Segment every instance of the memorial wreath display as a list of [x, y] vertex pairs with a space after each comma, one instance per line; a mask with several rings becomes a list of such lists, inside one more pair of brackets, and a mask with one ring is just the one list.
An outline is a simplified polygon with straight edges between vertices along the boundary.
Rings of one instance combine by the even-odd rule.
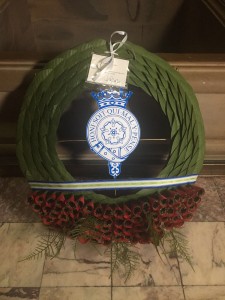
[[[81, 243], [91, 242], [106, 245], [119, 246], [151, 243], [158, 247], [165, 236], [169, 234], [175, 239], [174, 232], [186, 222], [191, 220], [202, 199], [203, 189], [194, 184], [203, 165], [204, 151], [204, 128], [197, 100], [189, 84], [164, 60], [140, 47], [127, 41], [112, 48], [105, 40], [99, 39], [81, 45], [60, 55], [48, 63], [44, 69], [37, 74], [27, 91], [18, 122], [17, 147], [17, 154], [21, 168], [30, 185], [32, 191], [28, 198], [28, 202], [41, 219], [44, 224], [56, 229], [58, 245], [63, 241], [62, 235], [76, 239]], [[127, 107], [127, 103], [132, 100], [132, 86], [137, 87], [157, 101], [168, 120], [171, 132], [170, 137], [171, 145], [168, 157], [164, 167], [156, 178], [136, 178], [134, 173], [132, 178], [120, 179], [123, 168], [123, 163], [137, 147], [141, 137], [141, 129], [137, 118]], [[104, 160], [106, 177], [99, 180], [82, 181], [73, 177], [66, 169], [63, 162], [59, 160], [56, 149], [57, 139], [57, 129], [62, 115], [74, 99], [82, 93], [88, 84], [92, 89], [91, 96], [99, 107], [90, 117], [85, 129], [87, 143], [94, 154]], [[88, 83], [87, 78], [93, 53], [111, 58], [103, 68], [98, 68], [97, 77], [109, 67], [115, 54], [117, 58], [129, 62], [129, 71], [125, 85], [115, 84]], [[133, 189], [139, 191], [116, 197], [110, 197], [99, 192], [103, 190]], [[51, 255], [47, 242], [40, 250], [35, 250], [35, 255], [44, 250]]]

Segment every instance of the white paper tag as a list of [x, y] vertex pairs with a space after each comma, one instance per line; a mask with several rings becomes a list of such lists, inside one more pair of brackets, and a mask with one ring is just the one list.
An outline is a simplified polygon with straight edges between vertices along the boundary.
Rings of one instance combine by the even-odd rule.
[[126, 86], [126, 82], [128, 69], [129, 61], [127, 60], [114, 58], [113, 64], [111, 68], [109, 69], [103, 69], [97, 77], [95, 80], [95, 76], [96, 74], [99, 70], [96, 66], [107, 56], [98, 55], [93, 53], [91, 63], [88, 76], [87, 81], [91, 83], [96, 83], [106, 85], [110, 85], [124, 87]]

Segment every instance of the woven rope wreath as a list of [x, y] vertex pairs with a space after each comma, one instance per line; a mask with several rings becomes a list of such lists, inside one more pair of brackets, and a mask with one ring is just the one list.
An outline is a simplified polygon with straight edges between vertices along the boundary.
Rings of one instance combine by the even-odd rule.
[[[94, 40], [66, 52], [51, 61], [35, 78], [28, 89], [18, 122], [18, 128], [17, 153], [22, 171], [29, 181], [60, 182], [72, 182], [77, 181], [67, 171], [58, 157], [56, 150], [57, 137], [56, 133], [61, 116], [70, 104], [84, 89], [92, 53], [102, 54], [107, 51], [107, 43], [103, 40]], [[189, 220], [197, 206], [202, 189], [190, 185], [186, 187], [167, 189], [143, 189], [135, 194], [113, 198], [90, 191], [82, 191], [58, 193], [50, 191], [34, 191], [29, 200], [34, 210], [38, 212], [44, 223], [56, 226], [72, 228], [80, 218], [91, 214], [104, 221], [102, 226], [108, 229], [103, 233], [98, 236], [98, 241], [104, 243], [105, 232], [110, 232], [110, 239], [118, 237], [132, 241], [148, 242], [151, 240], [146, 219], [151, 215], [151, 220], [155, 220], [154, 227], [160, 232], [164, 229], [182, 225], [185, 220]], [[162, 59], [131, 43], [126, 43], [124, 47], [118, 50], [119, 58], [129, 59], [129, 68], [130, 72], [127, 83], [138, 87], [151, 96], [159, 103], [171, 126], [171, 148], [166, 165], [157, 178], [172, 178], [198, 174], [203, 164], [204, 150], [204, 132], [202, 119], [196, 98], [191, 88], [181, 76]], [[130, 233], [134, 231], [137, 225], [144, 238]], [[119, 235], [115, 229], [119, 219]], [[124, 234], [124, 228], [129, 229], [129, 234]], [[129, 226], [124, 223], [132, 222]]]

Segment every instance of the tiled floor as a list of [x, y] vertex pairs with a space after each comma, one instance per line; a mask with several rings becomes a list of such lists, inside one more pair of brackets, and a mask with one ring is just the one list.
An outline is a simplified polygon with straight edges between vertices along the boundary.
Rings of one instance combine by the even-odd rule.
[[201, 177], [198, 182], [206, 191], [202, 204], [192, 222], [186, 224], [182, 230], [188, 237], [194, 270], [180, 258], [171, 257], [167, 263], [162, 261], [152, 245], [140, 245], [137, 250], [143, 256], [136, 273], [126, 283], [117, 272], [111, 278], [110, 258], [103, 254], [104, 249], [100, 246], [98, 251], [89, 245], [80, 245], [77, 251], [75, 260], [71, 245], [71, 241], [67, 240], [64, 248], [58, 257], [51, 260], [43, 257], [38, 260], [19, 262], [20, 258], [31, 252], [37, 242], [37, 235], [45, 230], [37, 217], [26, 204], [26, 195], [28, 191], [27, 183], [21, 178], [0, 178], [0, 228], [0, 300], [29, 299], [38, 300], [88, 300], [122, 300], [126, 299], [137, 300], [225, 300], [225, 177]]

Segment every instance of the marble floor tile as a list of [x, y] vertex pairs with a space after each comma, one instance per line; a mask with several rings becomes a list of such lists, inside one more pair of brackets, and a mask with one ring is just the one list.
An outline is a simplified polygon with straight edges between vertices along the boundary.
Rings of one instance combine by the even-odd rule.
[[0, 177], [0, 222], [40, 222], [40, 218], [35, 214], [27, 203], [27, 198], [29, 191], [29, 186], [26, 179], [18, 177], [19, 178], [4, 178]]
[[196, 212], [194, 214], [193, 221], [225, 221], [225, 210], [222, 202], [220, 196], [219, 196], [217, 187], [214, 182], [214, 177], [206, 177], [200, 176], [197, 181], [197, 185], [204, 188], [205, 189], [205, 193], [202, 197], [202, 201]]
[[222, 222], [193, 222], [186, 225], [182, 230], [182, 231], [186, 236], [189, 242], [190, 252], [191, 257], [192, 255], [192, 261], [193, 267], [195, 271], [194, 272], [186, 262], [179, 258], [180, 264], [180, 268], [184, 285], [225, 285], [225, 224]]
[[137, 268], [128, 280], [125, 281], [124, 270], [121, 265], [120, 270], [113, 272], [113, 286], [152, 286], [177, 285], [181, 284], [179, 269], [178, 264], [176, 257], [168, 258], [168, 262], [166, 259], [161, 250], [159, 249], [160, 256], [156, 251], [154, 246], [151, 243], [146, 245], [140, 245], [132, 249], [140, 254], [140, 262]]
[[38, 300], [39, 298], [39, 288], [24, 288], [20, 287], [20, 288], [13, 287], [11, 288], [0, 288], [0, 300], [22, 300], [20, 299], [27, 300]]
[[41, 288], [41, 290], [39, 300], [92, 300], [111, 300], [111, 291], [110, 287], [57, 287], [53, 288]]
[[205, 189], [206, 191], [209, 186], [215, 187], [214, 177], [212, 176], [199, 176], [197, 180], [196, 185], [197, 185]]
[[64, 249], [60, 252], [59, 256], [53, 259], [46, 259], [43, 274], [42, 287], [71, 286], [110, 286], [111, 282], [110, 275], [111, 268], [110, 261], [110, 257], [102, 254], [105, 250], [105, 246], [96, 246], [96, 248], [89, 244], [78, 244], [76, 251], [76, 258], [74, 258], [73, 241], [67, 238]]
[[182, 287], [174, 286], [168, 286], [166, 287], [125, 287], [127, 288], [117, 287], [113, 288], [113, 300], [122, 300], [126, 299], [133, 300], [173, 300], [171, 299], [178, 300], [184, 300], [183, 291], [182, 292]]
[[27, 261], [19, 262], [20, 259], [30, 253], [34, 248], [37, 241], [36, 237], [43, 229], [43, 225], [39, 224], [15, 223], [11, 224], [6, 222], [5, 224], [1, 224], [0, 231], [0, 238], [1, 242], [0, 247], [0, 259], [1, 263], [0, 274], [0, 287], [39, 287], [41, 283], [42, 271], [43, 269], [44, 257], [38, 260]]
[[184, 287], [185, 297], [186, 295], [186, 300], [224, 300], [225, 298], [225, 286], [188, 286]]
[[222, 203], [223, 210], [224, 214], [224, 222], [225, 220], [225, 187], [221, 187], [221, 186], [217, 188], [217, 191]]
[[221, 188], [225, 188], [225, 176], [214, 176], [213, 178], [216, 186]]
[[218, 193], [224, 209], [224, 216], [225, 214], [225, 176], [214, 176], [213, 179], [214, 183]]

